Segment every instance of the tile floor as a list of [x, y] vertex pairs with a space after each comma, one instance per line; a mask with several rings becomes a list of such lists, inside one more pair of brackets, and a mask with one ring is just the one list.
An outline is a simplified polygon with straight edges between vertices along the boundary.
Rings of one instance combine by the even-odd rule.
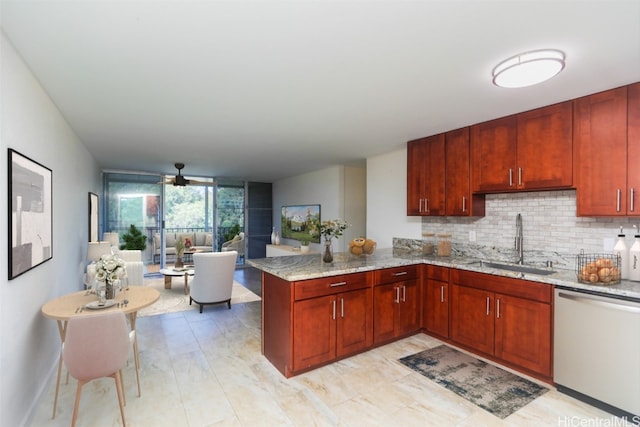
[[[233, 305], [231, 311], [222, 306], [207, 307], [202, 315], [197, 310], [139, 318], [138, 324], [141, 364], [142, 397], [136, 397], [135, 375], [132, 361], [125, 371], [126, 417], [129, 426], [169, 426], [173, 427], [226, 426], [542, 426], [623, 425], [611, 415], [552, 390], [505, 419], [499, 419], [398, 363], [398, 358], [441, 344], [438, 340], [419, 334], [286, 380], [260, 353], [260, 302]], [[112, 379], [101, 379], [84, 386], [77, 426], [121, 426], [114, 385]], [[51, 419], [54, 383], [52, 378], [48, 390], [38, 407], [31, 426], [69, 426], [75, 393], [75, 380], [62, 384], [56, 419]]]

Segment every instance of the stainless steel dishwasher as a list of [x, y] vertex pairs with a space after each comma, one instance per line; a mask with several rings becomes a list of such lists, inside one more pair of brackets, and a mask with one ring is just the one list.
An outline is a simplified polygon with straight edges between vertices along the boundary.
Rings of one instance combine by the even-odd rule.
[[616, 415], [633, 418], [638, 422], [640, 414], [640, 302], [611, 298], [596, 294], [586, 293], [555, 288], [554, 326], [554, 379], [559, 391], [566, 393]]

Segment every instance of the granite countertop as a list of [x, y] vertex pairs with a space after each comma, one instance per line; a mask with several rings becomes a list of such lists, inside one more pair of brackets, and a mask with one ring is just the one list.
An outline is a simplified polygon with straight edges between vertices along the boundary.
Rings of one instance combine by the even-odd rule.
[[348, 253], [335, 253], [333, 263], [324, 263], [319, 254], [287, 256], [247, 260], [248, 264], [258, 269], [288, 281], [296, 281], [361, 272], [406, 265], [429, 264], [509, 277], [544, 283], [561, 287], [640, 301], [640, 282], [635, 282], [624, 280], [619, 284], [609, 285], [594, 285], [579, 283], [574, 270], [560, 269], [554, 268], [555, 273], [546, 275], [523, 273], [487, 267], [476, 263], [477, 259], [466, 257], [445, 257], [429, 256], [413, 251], [393, 249], [379, 249], [373, 255], [356, 257]]

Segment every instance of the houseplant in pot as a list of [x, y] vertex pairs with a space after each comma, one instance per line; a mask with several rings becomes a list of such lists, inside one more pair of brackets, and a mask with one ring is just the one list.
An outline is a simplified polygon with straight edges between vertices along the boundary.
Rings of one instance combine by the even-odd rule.
[[301, 247], [300, 249], [301, 253], [308, 253], [309, 251], [309, 245], [311, 237], [304, 236], [299, 239], [300, 241]]

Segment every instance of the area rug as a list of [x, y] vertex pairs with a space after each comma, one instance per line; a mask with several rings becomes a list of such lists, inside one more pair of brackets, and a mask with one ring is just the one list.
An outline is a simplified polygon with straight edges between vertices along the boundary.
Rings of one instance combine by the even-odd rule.
[[[144, 279], [144, 285], [157, 289], [160, 293], [160, 297], [158, 301], [152, 305], [143, 309], [138, 312], [138, 317], [150, 316], [155, 315], [190, 310], [199, 310], [199, 305], [195, 304], [189, 306], [189, 296], [184, 294], [183, 278], [174, 278], [171, 289], [164, 289], [164, 278]], [[234, 280], [232, 291], [231, 305], [252, 302], [262, 300], [259, 296], [243, 286]], [[221, 307], [227, 308], [226, 304], [220, 304]]]
[[529, 403], [539, 396], [545, 393], [548, 389], [528, 380], [482, 361], [447, 346], [443, 345], [398, 359], [403, 364], [489, 412], [497, 417], [503, 419]]

